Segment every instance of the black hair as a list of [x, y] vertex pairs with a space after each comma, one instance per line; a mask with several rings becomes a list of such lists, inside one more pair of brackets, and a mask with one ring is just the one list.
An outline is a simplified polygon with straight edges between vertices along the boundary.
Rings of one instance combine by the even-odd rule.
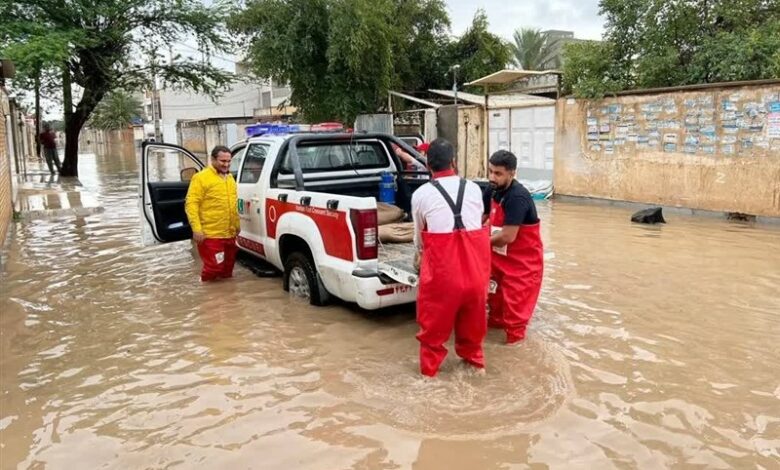
[[216, 159], [220, 153], [226, 153], [231, 154], [231, 151], [226, 146], [218, 145], [219, 146], [215, 146], [211, 152], [211, 158]]
[[513, 171], [517, 169], [517, 157], [511, 152], [507, 150], [502, 149], [495, 152], [489, 159], [489, 163], [495, 166], [501, 166], [505, 167], [509, 171]]
[[443, 138], [439, 138], [431, 142], [427, 154], [427, 162], [432, 171], [437, 172], [446, 170], [451, 168], [454, 157], [454, 147], [450, 142]]

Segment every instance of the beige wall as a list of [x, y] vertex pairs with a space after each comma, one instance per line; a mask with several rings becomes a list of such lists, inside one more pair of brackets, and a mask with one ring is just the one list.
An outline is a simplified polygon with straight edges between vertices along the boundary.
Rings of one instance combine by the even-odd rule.
[[93, 153], [102, 155], [121, 156], [131, 157], [136, 154], [135, 137], [135, 132], [133, 128], [129, 128], [107, 131], [89, 128], [85, 128], [80, 132], [79, 143], [79, 149], [83, 152]]
[[738, 212], [762, 216], [780, 217], [780, 108], [780, 84], [759, 85], [644, 95], [623, 96], [596, 101], [562, 99], [557, 102], [554, 177], [556, 194], [601, 198], [727, 212]]
[[461, 106], [458, 110], [458, 123], [457, 164], [459, 173], [469, 179], [483, 179], [487, 177], [486, 160], [486, 154], [483, 124], [484, 120], [484, 111], [482, 107], [472, 106]]
[[0, 89], [0, 195], [0, 247], [4, 242], [12, 219], [13, 211], [11, 168], [11, 157], [8, 150], [6, 127], [6, 120], [5, 116], [9, 114], [9, 103], [4, 90]]

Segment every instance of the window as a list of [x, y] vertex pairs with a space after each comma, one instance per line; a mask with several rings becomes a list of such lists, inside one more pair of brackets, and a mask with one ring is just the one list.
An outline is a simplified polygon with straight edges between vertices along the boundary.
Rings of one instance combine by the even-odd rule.
[[268, 153], [269, 145], [267, 144], [251, 144], [247, 149], [244, 157], [244, 161], [241, 172], [239, 183], [246, 183], [251, 184], [256, 183], [259, 179]]
[[[345, 143], [303, 144], [298, 146], [298, 153], [300, 165], [303, 173], [352, 170], [384, 168], [390, 165], [384, 145], [378, 142], [363, 142], [355, 143], [343, 142]], [[288, 150], [280, 167], [280, 174], [293, 174], [293, 168], [289, 150]]]
[[166, 147], [157, 147], [151, 144], [147, 151], [146, 157], [147, 165], [147, 179], [149, 183], [172, 182], [188, 182], [202, 168], [197, 164], [200, 163], [184, 152], [178, 149]]
[[243, 146], [233, 151], [233, 155], [230, 166], [229, 171], [232, 175], [237, 182], [238, 180], [238, 171], [240, 167], [242, 161], [247, 147]]

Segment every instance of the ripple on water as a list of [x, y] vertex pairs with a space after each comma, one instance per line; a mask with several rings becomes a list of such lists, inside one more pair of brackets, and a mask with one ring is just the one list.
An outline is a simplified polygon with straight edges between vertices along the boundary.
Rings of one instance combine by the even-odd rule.
[[344, 381], [353, 386], [349, 399], [367, 407], [377, 422], [430, 436], [444, 435], [448, 438], [488, 438], [522, 429], [551, 417], [572, 396], [574, 389], [566, 359], [555, 347], [538, 338], [529, 338], [522, 345], [510, 346], [489, 342], [485, 344], [485, 354], [489, 361], [485, 375], [474, 374], [474, 369], [461, 361], [451, 352], [437, 377], [432, 379], [420, 376], [417, 372], [417, 360], [400, 347], [388, 353], [404, 353], [404, 357], [385, 357], [374, 360], [357, 360], [358, 368], [352, 368], [344, 373]]

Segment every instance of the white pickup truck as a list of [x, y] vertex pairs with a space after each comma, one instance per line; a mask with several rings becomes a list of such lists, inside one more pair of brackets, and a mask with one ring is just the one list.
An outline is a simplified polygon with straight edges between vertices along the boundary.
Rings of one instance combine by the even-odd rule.
[[[383, 134], [309, 134], [267, 135], [251, 138], [234, 146], [231, 170], [238, 184], [238, 208], [242, 230], [237, 241], [240, 249], [271, 264], [283, 272], [283, 287], [294, 295], [308, 299], [312, 305], [323, 305], [334, 296], [369, 310], [415, 301], [417, 278], [413, 265], [414, 247], [410, 244], [381, 244], [378, 237], [377, 202], [382, 172], [391, 172], [396, 178], [396, 205], [409, 213], [412, 193], [429, 179], [427, 172], [404, 170], [401, 162], [392, 150], [391, 143], [399, 146], [415, 157], [420, 157], [409, 145], [394, 136]], [[190, 239], [192, 233], [183, 208], [190, 177], [205, 164], [184, 148], [169, 144], [143, 142], [139, 196], [148, 240], [157, 244]]]

